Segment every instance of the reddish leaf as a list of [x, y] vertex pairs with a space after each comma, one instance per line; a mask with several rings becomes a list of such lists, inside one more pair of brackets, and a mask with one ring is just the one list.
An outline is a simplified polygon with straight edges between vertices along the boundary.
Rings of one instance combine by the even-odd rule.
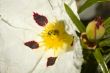
[[48, 22], [47, 18], [45, 16], [41, 15], [40, 15], [37, 13], [33, 12], [33, 17], [37, 24], [39, 24], [41, 26], [45, 26]]
[[39, 44], [37, 42], [33, 41], [27, 41], [29, 42], [25, 42], [24, 44], [32, 49], [35, 49], [39, 47]]
[[55, 62], [57, 58], [58, 57], [49, 57], [47, 62], [47, 66], [52, 66]]

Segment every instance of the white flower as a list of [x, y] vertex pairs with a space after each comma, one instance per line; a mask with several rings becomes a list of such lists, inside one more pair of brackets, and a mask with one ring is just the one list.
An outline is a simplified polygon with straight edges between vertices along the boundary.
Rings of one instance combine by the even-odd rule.
[[[66, 3], [70, 6], [76, 15], [78, 16], [77, 11], [75, 0], [0, 0], [0, 73], [80, 73], [81, 67], [83, 60], [82, 52], [80, 44], [78, 40], [78, 38], [75, 33], [76, 27], [75, 27], [66, 13], [63, 5]], [[54, 37], [60, 42], [53, 47], [53, 45], [51, 44], [47, 46], [45, 42], [43, 31], [45, 31], [47, 25], [50, 24], [58, 24], [56, 23], [60, 21], [63, 21], [63, 26], [64, 26], [61, 32], [64, 30], [64, 39], [65, 37], [65, 36], [69, 38], [67, 41], [62, 41], [66, 46], [59, 47], [58, 45], [63, 43], [60, 43], [61, 41], [54, 36], [52, 35], [52, 39]], [[38, 14], [47, 18], [48, 22], [43, 22], [47, 24], [44, 26], [43, 27], [38, 25], [37, 20], [36, 22], [34, 17], [33, 19], [33, 12], [38, 13]], [[32, 49], [27, 46], [23, 44], [28, 41], [32, 41], [33, 40], [38, 42], [38, 45], [43, 39], [43, 45], [41, 45], [36, 49], [30, 50]], [[52, 65], [47, 66], [48, 62], [50, 59], [54, 61], [56, 62]], [[62, 50], [62, 48], [68, 49], [71, 48], [70, 52], [66, 50]], [[67, 45], [71, 43], [73, 42], [73, 45], [74, 46], [69, 46]], [[72, 41], [70, 40], [73, 40], [72, 36], [74, 36], [75, 37], [74, 42]], [[60, 48], [58, 52], [58, 49], [55, 53], [55, 50], [56, 48]], [[55, 45], [55, 43], [57, 41], [53, 41]], [[43, 49], [46, 48], [47, 50]], [[51, 26], [53, 27], [52, 29], [55, 27]], [[53, 30], [52, 33], [53, 34]]]

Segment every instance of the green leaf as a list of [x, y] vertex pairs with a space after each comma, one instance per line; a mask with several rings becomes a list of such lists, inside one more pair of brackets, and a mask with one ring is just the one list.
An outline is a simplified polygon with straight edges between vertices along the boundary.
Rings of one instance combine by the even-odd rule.
[[103, 23], [105, 28], [108, 29], [106, 28], [110, 28], [110, 17], [109, 17], [103, 22], [105, 23]]
[[66, 4], [64, 4], [65, 8], [66, 11], [68, 15], [71, 19], [72, 21], [76, 26], [79, 30], [81, 32], [85, 32], [85, 27], [81, 21], [79, 20], [70, 7]]
[[110, 17], [109, 17], [103, 22], [105, 23], [103, 23], [106, 30], [105, 35], [105, 37], [109, 35], [110, 37], [109, 33], [110, 35]]
[[99, 46], [102, 47], [106, 46], [110, 46], [110, 38], [108, 39], [106, 39], [99, 42]]
[[110, 37], [110, 17], [108, 17], [103, 23], [106, 30], [105, 29], [105, 34], [103, 38], [104, 39], [109, 39]]
[[[102, 49], [101, 47], [100, 51], [104, 54], [106, 54], [103, 56], [106, 56], [107, 53], [110, 53], [110, 48], [109, 47], [105, 47]], [[104, 57], [104, 58], [105, 58], [106, 57]]]
[[104, 56], [105, 63], [106, 62], [107, 64], [110, 60], [110, 53]]
[[78, 9], [78, 13], [81, 13], [82, 12], [89, 7], [98, 2], [101, 2], [110, 1], [110, 0], [88, 0]]
[[99, 48], [96, 48], [96, 49], [93, 53], [97, 61], [99, 66], [102, 71], [102, 73], [109, 73], [108, 69], [106, 64], [100, 51]]

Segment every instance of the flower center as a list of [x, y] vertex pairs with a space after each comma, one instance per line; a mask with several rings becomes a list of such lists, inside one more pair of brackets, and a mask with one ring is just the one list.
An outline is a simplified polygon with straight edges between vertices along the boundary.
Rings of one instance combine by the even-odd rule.
[[50, 30], [48, 33], [48, 35], [52, 36], [50, 35], [54, 35], [58, 36], [59, 35], [59, 31], [57, 30]]
[[66, 51], [70, 48], [72, 43], [73, 43], [73, 36], [69, 34], [65, 31], [65, 25], [63, 21], [55, 21], [57, 22], [52, 22], [47, 24], [44, 28], [43, 33], [42, 31], [41, 36], [43, 40], [42, 42], [43, 44], [46, 48], [47, 49], [53, 49], [56, 55], [56, 52], [58, 55], [59, 51]]

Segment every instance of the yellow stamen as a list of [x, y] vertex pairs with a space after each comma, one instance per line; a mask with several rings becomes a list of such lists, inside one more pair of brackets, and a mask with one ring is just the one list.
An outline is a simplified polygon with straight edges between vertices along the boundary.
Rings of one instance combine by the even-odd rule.
[[41, 36], [43, 40], [42, 42], [45, 47], [46, 47], [46, 50], [51, 49], [53, 49], [55, 53], [55, 55], [58, 55], [60, 51], [65, 51], [69, 50], [69, 47], [70, 49], [72, 42], [73, 44], [73, 36], [69, 34], [65, 31], [65, 25], [63, 21], [57, 21], [49, 23], [44, 27], [43, 33], [42, 31]]

